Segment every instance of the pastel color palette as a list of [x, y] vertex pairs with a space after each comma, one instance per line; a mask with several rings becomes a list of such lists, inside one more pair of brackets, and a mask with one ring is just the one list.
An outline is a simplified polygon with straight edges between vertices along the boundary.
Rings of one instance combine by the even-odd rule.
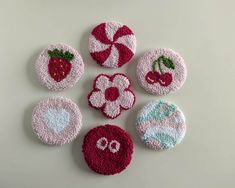
[[166, 101], [162, 100], [156, 100], [158, 101], [153, 101], [144, 106], [140, 111], [137, 116], [136, 125], [136, 129], [142, 141], [150, 148], [157, 150], [161, 150], [170, 149], [181, 142], [186, 132], [186, 127], [185, 118], [183, 113], [176, 105]]

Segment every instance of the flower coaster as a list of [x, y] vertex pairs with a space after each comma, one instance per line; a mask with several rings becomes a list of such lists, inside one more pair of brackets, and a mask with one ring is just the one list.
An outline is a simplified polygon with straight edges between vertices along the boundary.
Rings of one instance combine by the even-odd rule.
[[122, 110], [127, 110], [131, 108], [134, 104], [135, 102], [135, 94], [130, 89], [131, 84], [129, 79], [128, 78], [125, 74], [118, 73], [111, 76], [105, 74], [101, 74], [96, 77], [93, 83], [93, 90], [88, 96], [89, 105], [94, 108], [101, 110], [104, 116], [108, 118], [114, 119], [120, 115]]
[[133, 150], [133, 143], [131, 138], [127, 132], [120, 128], [114, 125], [106, 125], [102, 126], [98, 126], [90, 130], [86, 135], [83, 142], [83, 151], [85, 160], [90, 168], [94, 171], [100, 174], [107, 175], [113, 175], [119, 173], [125, 169], [130, 163], [132, 158]]
[[57, 44], [55, 45], [50, 45], [45, 49], [42, 51], [38, 58], [36, 62], [36, 71], [40, 82], [50, 90], [56, 91], [60, 91], [71, 87], [75, 85], [75, 84], [79, 79], [80, 78], [84, 71], [84, 64], [82, 59], [80, 55], [76, 50], [69, 46], [64, 44]]
[[82, 116], [80, 111], [77, 105], [71, 100], [66, 98], [60, 97], [54, 97], [47, 99], [40, 102], [38, 104], [34, 109], [32, 117], [32, 127], [34, 132], [42, 142], [51, 145], [62, 145], [71, 142], [78, 134], [82, 125]]
[[136, 123], [136, 128], [139, 135], [144, 143], [150, 148], [156, 150], [164, 150], [173, 148], [177, 144], [181, 142], [186, 132], [186, 127], [185, 118], [183, 113], [176, 105], [166, 101], [160, 100], [161, 101], [153, 101], [144, 106], [142, 110], [138, 113]]
[[165, 95], [174, 92], [182, 87], [186, 79], [187, 73], [186, 66], [185, 66], [183, 58], [178, 54], [172, 50], [168, 49], [158, 48], [160, 49], [153, 50], [146, 53], [141, 57], [137, 66], [137, 77], [140, 84], [146, 91], [152, 94], [159, 95]]
[[92, 57], [99, 65], [110, 68], [116, 68], [120, 67], [129, 62], [135, 53], [136, 51], [136, 38], [134, 34], [130, 28], [125, 25], [122, 24], [117, 22], [106, 22], [100, 24], [93, 29], [89, 38], [89, 51]]

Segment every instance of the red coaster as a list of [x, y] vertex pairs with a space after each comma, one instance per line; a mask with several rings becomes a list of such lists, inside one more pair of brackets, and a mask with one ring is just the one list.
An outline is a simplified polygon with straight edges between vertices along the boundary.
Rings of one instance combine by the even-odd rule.
[[132, 158], [133, 150], [133, 143], [131, 138], [128, 133], [119, 127], [112, 125], [107, 124], [105, 125], [96, 127], [90, 130], [86, 135], [83, 142], [83, 149], [84, 157], [89, 167], [94, 171], [100, 174], [107, 175], [113, 175], [119, 173], [125, 169], [130, 163]]

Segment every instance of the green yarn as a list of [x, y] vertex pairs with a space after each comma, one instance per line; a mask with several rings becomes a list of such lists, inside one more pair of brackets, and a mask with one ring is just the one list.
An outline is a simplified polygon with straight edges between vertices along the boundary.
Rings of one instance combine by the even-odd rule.
[[51, 58], [62, 58], [68, 60], [66, 61], [71, 61], [74, 57], [74, 55], [68, 51], [65, 51], [65, 53], [62, 49], [60, 50], [56, 49], [52, 50], [54, 51], [48, 50], [48, 53]]

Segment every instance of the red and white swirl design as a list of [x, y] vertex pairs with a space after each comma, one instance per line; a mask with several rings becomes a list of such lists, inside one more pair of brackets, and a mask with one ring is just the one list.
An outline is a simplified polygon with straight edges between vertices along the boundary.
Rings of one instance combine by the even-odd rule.
[[94, 28], [89, 38], [89, 50], [92, 57], [97, 63], [103, 66], [111, 68], [116, 68], [120, 67], [131, 60], [131, 59], [135, 53], [136, 49], [136, 38], [131, 29], [127, 27], [127, 26], [117, 22], [105, 22], [107, 23], [102, 23]]

